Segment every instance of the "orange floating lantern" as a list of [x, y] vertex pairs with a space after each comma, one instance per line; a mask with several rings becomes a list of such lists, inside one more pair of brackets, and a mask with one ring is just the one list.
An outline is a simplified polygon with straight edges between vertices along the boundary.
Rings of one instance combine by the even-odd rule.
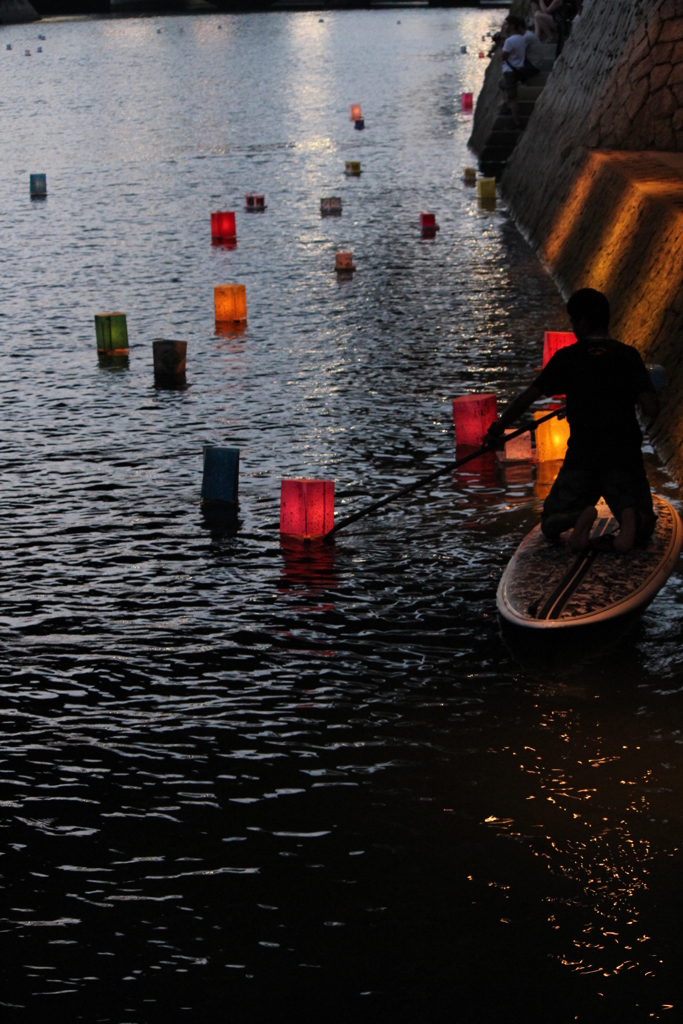
[[477, 447], [481, 445], [490, 425], [497, 420], [497, 402], [495, 393], [487, 393], [461, 396], [453, 400], [453, 414], [456, 438], [456, 442], [460, 445]]
[[334, 527], [334, 480], [300, 479], [287, 479], [281, 481], [281, 502], [280, 533], [306, 541], [322, 538]]
[[246, 322], [247, 314], [246, 287], [242, 284], [229, 284], [214, 287], [215, 319], [217, 324], [232, 324]]
[[356, 266], [353, 262], [353, 251], [340, 251], [336, 253], [335, 266], [336, 271], [350, 272], [356, 270]]
[[[557, 461], [565, 458], [570, 432], [569, 424], [566, 418], [561, 420], [556, 417], [539, 425], [535, 432], [536, 440], [536, 451], [538, 462]], [[538, 419], [547, 414], [549, 409], [534, 412], [534, 419]]]
[[236, 232], [235, 213], [232, 211], [224, 211], [211, 213], [211, 227], [212, 243], [219, 244], [222, 242], [234, 242], [236, 238]]
[[473, 94], [470, 92], [463, 92], [461, 95], [461, 111], [464, 113], [471, 113], [473, 110]]
[[355, 121], [362, 119], [361, 104], [351, 104], [350, 109], [350, 120]]
[[545, 331], [544, 336], [543, 361], [541, 366], [545, 367], [548, 362], [556, 352], [565, 347], [575, 344], [577, 340], [576, 336], [571, 332], [561, 332]]

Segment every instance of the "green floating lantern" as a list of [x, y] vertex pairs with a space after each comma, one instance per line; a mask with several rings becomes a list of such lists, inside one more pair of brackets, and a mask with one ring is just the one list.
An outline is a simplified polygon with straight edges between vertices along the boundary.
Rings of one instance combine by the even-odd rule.
[[95, 314], [95, 323], [98, 355], [102, 358], [128, 356], [129, 348], [126, 314], [121, 312]]

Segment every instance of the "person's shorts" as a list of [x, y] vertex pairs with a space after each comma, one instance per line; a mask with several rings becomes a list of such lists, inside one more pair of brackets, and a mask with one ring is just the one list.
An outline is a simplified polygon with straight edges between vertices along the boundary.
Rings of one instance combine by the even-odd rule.
[[518, 83], [519, 79], [515, 71], [503, 71], [503, 78], [502, 87], [504, 90], [508, 100], [515, 100], [517, 96]]
[[603, 496], [615, 518], [619, 521], [625, 508], [634, 508], [637, 519], [637, 541], [645, 544], [653, 532], [656, 522], [650, 488], [642, 463], [631, 468], [608, 468], [601, 470], [567, 468], [563, 465], [545, 501], [542, 516], [542, 524], [545, 534], [551, 536], [566, 521], [563, 529], [570, 528], [570, 518], [577, 518], [586, 507], [594, 506]]

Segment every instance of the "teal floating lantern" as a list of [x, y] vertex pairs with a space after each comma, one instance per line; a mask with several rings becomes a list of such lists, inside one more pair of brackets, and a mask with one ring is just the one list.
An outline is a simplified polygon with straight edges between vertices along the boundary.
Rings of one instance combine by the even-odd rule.
[[239, 449], [219, 446], [207, 445], [204, 450], [203, 478], [201, 492], [202, 503], [236, 503], [238, 499], [239, 465]]
[[30, 195], [32, 199], [46, 198], [47, 194], [46, 174], [30, 174]]

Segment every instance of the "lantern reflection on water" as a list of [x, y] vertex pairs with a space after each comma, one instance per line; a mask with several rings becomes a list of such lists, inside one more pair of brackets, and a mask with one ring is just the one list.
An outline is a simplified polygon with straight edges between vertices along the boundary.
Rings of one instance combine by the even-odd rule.
[[[555, 417], [539, 425], [535, 432], [536, 442], [536, 451], [538, 462], [563, 460], [565, 458], [570, 431], [569, 424], [566, 418], [562, 419]], [[547, 409], [534, 412], [534, 419], [538, 420], [550, 411]]]
[[219, 212], [211, 213], [211, 232], [213, 244], [219, 244], [222, 242], [230, 242], [236, 240], [236, 229], [235, 214], [232, 210]]
[[534, 493], [539, 499], [544, 500], [548, 495], [562, 465], [562, 460], [554, 460], [546, 462], [539, 462], [536, 468], [536, 480], [534, 486]]
[[545, 331], [544, 336], [543, 361], [541, 366], [545, 367], [548, 362], [556, 352], [565, 347], [575, 344], [577, 340], [576, 336], [571, 332], [563, 332]]
[[214, 287], [215, 318], [216, 324], [230, 324], [246, 322], [247, 313], [246, 288], [244, 284], [230, 284]]
[[497, 420], [497, 404], [496, 395], [492, 393], [475, 395], [467, 395], [452, 399], [453, 415], [456, 439], [458, 445], [477, 447], [483, 443], [484, 437], [490, 425]]
[[331, 530], [334, 524], [334, 481], [310, 479], [286, 479], [281, 481], [281, 500], [280, 533], [302, 540], [310, 540], [321, 538]]

